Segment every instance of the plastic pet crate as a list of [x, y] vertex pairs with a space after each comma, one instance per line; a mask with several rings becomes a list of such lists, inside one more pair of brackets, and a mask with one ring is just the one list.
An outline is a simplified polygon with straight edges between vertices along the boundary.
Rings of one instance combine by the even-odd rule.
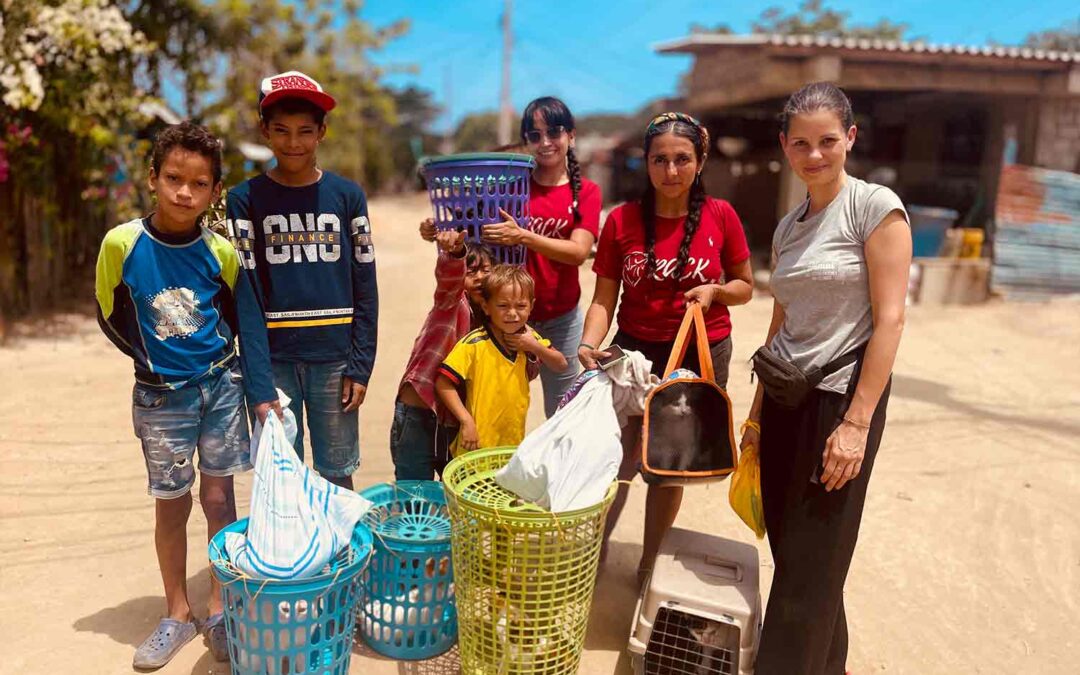
[[[535, 163], [531, 155], [508, 153], [467, 153], [423, 159], [421, 168], [425, 178], [437, 228], [441, 230], [464, 230], [469, 242], [481, 242], [483, 225], [504, 221], [500, 209], [512, 215], [521, 227], [529, 227], [530, 176]], [[498, 263], [521, 265], [525, 263], [526, 247], [519, 246], [490, 246]]]
[[637, 675], [751, 675], [760, 632], [761, 606], [757, 550], [753, 546], [673, 527], [665, 538], [652, 573], [639, 598], [628, 648]]
[[432, 658], [450, 649], [457, 641], [457, 620], [451, 559], [450, 521], [442, 485], [434, 481], [401, 481], [395, 484], [383, 483], [363, 490], [360, 494], [373, 503], [373, 507], [365, 516], [363, 522], [371, 528], [374, 538], [374, 551], [371, 563], [361, 577], [360, 599], [357, 605], [358, 632], [374, 651], [391, 658], [414, 660]]

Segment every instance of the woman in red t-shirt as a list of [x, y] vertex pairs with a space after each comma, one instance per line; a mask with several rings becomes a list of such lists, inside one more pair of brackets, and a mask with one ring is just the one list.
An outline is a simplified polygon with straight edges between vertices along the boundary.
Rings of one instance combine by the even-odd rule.
[[[574, 153], [575, 124], [573, 116], [565, 103], [553, 96], [533, 100], [526, 108], [521, 119], [521, 136], [537, 163], [530, 182], [529, 223], [520, 225], [511, 219], [484, 227], [484, 240], [489, 243], [504, 245], [522, 244], [527, 247], [526, 269], [536, 282], [536, 296], [531, 318], [532, 327], [552, 342], [552, 346], [565, 355], [569, 363], [574, 363], [582, 332], [583, 318], [578, 305], [580, 298], [579, 268], [588, 257], [598, 233], [602, 194], [597, 184], [581, 177], [581, 170]], [[558, 402], [578, 376], [576, 364], [559, 374], [545, 367], [540, 372], [544, 395], [545, 413], [549, 417], [555, 412]]]
[[[642, 352], [653, 363], [653, 372], [661, 377], [688, 302], [698, 302], [704, 310], [716, 382], [726, 388], [731, 351], [729, 306], [747, 303], [752, 295], [752, 275], [747, 243], [741, 222], [729, 202], [706, 196], [701, 176], [709, 146], [709, 133], [696, 119], [681, 113], [665, 113], [651, 120], [643, 142], [649, 180], [641, 200], [618, 207], [609, 215], [600, 237], [595, 259], [596, 289], [587, 314], [578, 356], [585, 368], [591, 369], [605, 352], [597, 348], [608, 332], [622, 290], [615, 345]], [[643, 554], [638, 568], [640, 582], [651, 569], [662, 539], [675, 520], [682, 498], [682, 487], [648, 487]], [[642, 419], [637, 416], [623, 430], [624, 459], [618, 478], [629, 481], [636, 471]], [[626, 500], [627, 486], [621, 486], [607, 521], [609, 535]], [[693, 371], [699, 369], [696, 347], [691, 343], [684, 361]]]

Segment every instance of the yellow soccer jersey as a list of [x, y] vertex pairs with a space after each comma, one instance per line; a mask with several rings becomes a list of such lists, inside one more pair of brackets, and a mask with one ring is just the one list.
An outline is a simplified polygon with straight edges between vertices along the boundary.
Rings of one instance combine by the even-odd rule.
[[[480, 448], [518, 445], [524, 439], [526, 419], [530, 400], [528, 376], [526, 370], [526, 354], [508, 352], [482, 327], [469, 333], [459, 341], [440, 366], [440, 373], [452, 381], [460, 391], [464, 389], [463, 401], [476, 422]], [[451, 444], [451, 454], [457, 455], [461, 434]], [[550, 341], [533, 332], [536, 339], [545, 346], [550, 346]]]

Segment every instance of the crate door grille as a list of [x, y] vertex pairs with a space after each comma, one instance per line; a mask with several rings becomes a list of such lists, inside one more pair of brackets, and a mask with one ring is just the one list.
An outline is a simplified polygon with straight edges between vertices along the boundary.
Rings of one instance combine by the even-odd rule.
[[[666, 607], [659, 607], [644, 657], [645, 675], [736, 675], [738, 671], [740, 632], [738, 627], [702, 618]], [[694, 634], [710, 634], [709, 644], [703, 644]]]

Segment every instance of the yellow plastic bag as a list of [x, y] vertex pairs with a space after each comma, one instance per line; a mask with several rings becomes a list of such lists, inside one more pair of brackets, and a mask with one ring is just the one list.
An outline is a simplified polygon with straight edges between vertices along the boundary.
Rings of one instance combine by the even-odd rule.
[[733, 510], [760, 540], [766, 535], [766, 528], [761, 495], [760, 464], [757, 446], [750, 445], [741, 453], [736, 470], [731, 476], [729, 490], [729, 502]]

